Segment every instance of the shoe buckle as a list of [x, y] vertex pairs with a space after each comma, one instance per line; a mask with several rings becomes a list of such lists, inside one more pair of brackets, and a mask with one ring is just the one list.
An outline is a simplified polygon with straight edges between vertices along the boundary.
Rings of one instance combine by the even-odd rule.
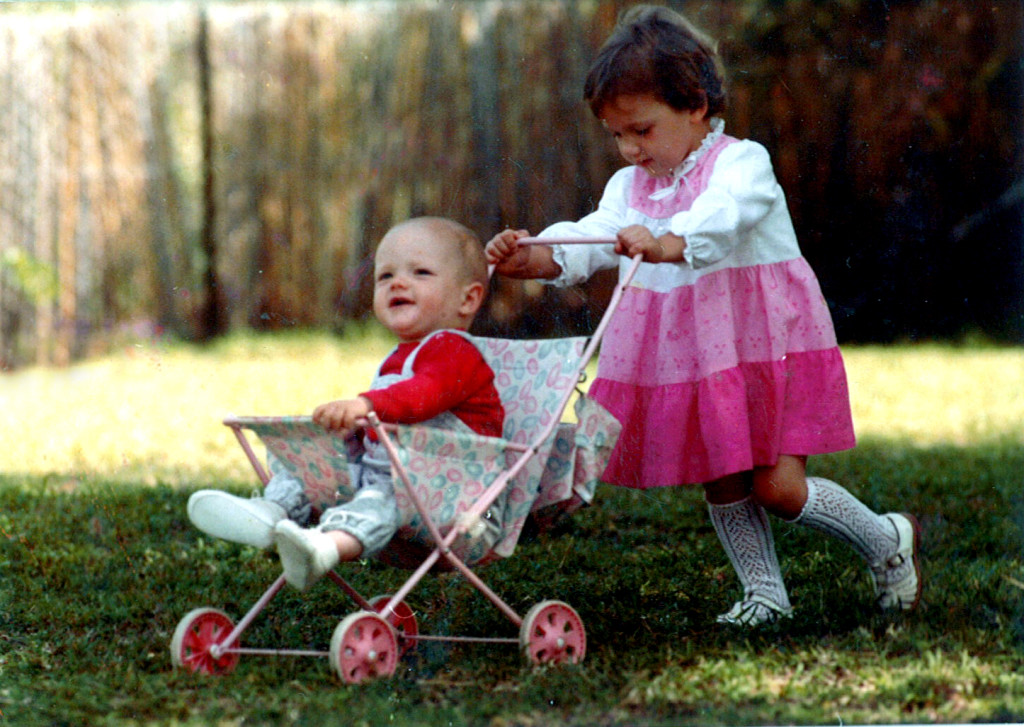
[[894, 568], [898, 567], [902, 565], [906, 562], [906, 556], [902, 553], [898, 553], [886, 561], [887, 568]]

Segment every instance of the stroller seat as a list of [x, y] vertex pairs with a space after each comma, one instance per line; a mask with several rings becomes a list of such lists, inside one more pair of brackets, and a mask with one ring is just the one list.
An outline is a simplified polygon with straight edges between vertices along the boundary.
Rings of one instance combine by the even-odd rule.
[[[468, 534], [452, 543], [453, 554], [472, 566], [511, 555], [529, 516], [544, 530], [558, 519], [591, 502], [599, 477], [620, 430], [618, 421], [594, 401], [580, 394], [574, 404], [575, 422], [559, 422], [545, 438], [543, 434], [562, 413], [561, 399], [577, 385], [580, 373], [579, 364], [587, 341], [586, 337], [527, 341], [474, 337], [474, 341], [495, 373], [495, 385], [506, 413], [502, 438], [414, 425], [386, 426], [396, 446], [400, 466], [393, 466], [396, 499], [402, 524], [392, 543], [377, 558], [398, 567], [413, 568], [435, 544], [424, 517], [417, 510], [410, 492], [414, 492], [441, 533], [447, 533], [495, 481], [532, 447], [532, 453], [487, 509], [499, 526], [500, 538], [492, 542]], [[264, 483], [282, 468], [301, 480], [316, 513], [349, 499], [356, 493], [350, 466], [360, 458], [361, 446], [356, 438], [342, 439], [304, 417], [231, 417], [224, 422], [238, 434], [248, 429], [267, 447], [269, 476], [244, 442], [254, 467]]]

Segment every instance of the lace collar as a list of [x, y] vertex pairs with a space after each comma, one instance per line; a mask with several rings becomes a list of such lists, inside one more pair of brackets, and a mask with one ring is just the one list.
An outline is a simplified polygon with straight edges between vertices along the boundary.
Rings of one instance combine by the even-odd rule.
[[724, 120], [716, 117], [711, 119], [711, 130], [704, 138], [698, 148], [689, 154], [679, 166], [672, 171], [672, 180], [669, 186], [660, 189], [649, 195], [649, 200], [656, 201], [668, 198], [676, 193], [685, 177], [696, 165], [699, 160], [718, 140], [724, 132]]

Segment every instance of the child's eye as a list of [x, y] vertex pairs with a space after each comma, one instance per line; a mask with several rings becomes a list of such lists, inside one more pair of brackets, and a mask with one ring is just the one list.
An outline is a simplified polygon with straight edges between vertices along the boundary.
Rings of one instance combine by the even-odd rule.
[[644, 127], [636, 130], [636, 134], [641, 137], [647, 136], [651, 132], [651, 127]]
[[392, 277], [392, 273], [386, 272], [387, 273], [382, 273], [377, 276], [377, 281], [382, 282], [388, 280]]
[[430, 269], [424, 268], [420, 268], [416, 269], [416, 274], [419, 275], [432, 275], [433, 273], [434, 272]]

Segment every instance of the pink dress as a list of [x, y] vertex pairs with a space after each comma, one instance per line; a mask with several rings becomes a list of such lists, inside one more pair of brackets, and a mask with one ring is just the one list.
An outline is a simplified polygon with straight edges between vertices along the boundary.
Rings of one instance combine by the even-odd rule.
[[[653, 178], [637, 167], [623, 168], [610, 179], [598, 209], [578, 222], [553, 224], [541, 236], [612, 236], [625, 225], [644, 224], [657, 236], [672, 231], [688, 241], [683, 263], [642, 264], [609, 326], [590, 394], [623, 423], [622, 433], [602, 480], [613, 484], [641, 488], [707, 482], [729, 474], [775, 464], [780, 454], [810, 455], [850, 449], [855, 444], [845, 371], [829, 312], [815, 276], [799, 250], [782, 189], [776, 181], [766, 149], [754, 142], [737, 140], [722, 134], [723, 123], [715, 118], [712, 132], [671, 178]], [[554, 284], [575, 285], [602, 268], [619, 267], [621, 273], [630, 263], [607, 246], [566, 245], [553, 248], [563, 272]]]

